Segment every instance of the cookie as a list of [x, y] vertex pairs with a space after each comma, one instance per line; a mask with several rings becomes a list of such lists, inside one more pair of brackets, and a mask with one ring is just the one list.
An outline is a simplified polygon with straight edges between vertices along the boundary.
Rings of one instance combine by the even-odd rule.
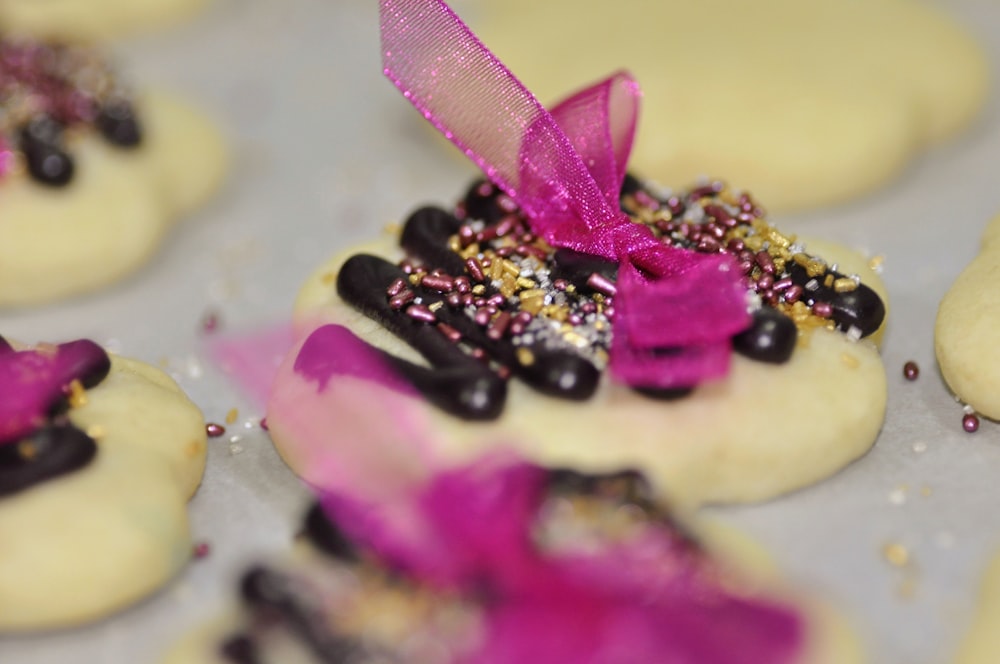
[[0, 341], [0, 372], [4, 393], [0, 413], [0, 576], [0, 632], [67, 628], [100, 619], [153, 593], [181, 569], [192, 555], [185, 505], [200, 483], [205, 462], [206, 438], [204, 418], [173, 381], [157, 369], [137, 361], [108, 355], [91, 341], [76, 341], [64, 344], [16, 348]]
[[[875, 344], [886, 317], [884, 292], [863, 258], [833, 247], [825, 260], [770, 224], [752, 196], [713, 180], [686, 191], [662, 190], [625, 173], [638, 113], [638, 85], [621, 72], [580, 91], [549, 111], [482, 45], [447, 5], [437, 0], [381, 0], [384, 72], [411, 103], [497, 183], [475, 182], [454, 211], [429, 206], [412, 212], [395, 242], [389, 239], [336, 256], [312, 276], [300, 293], [295, 310], [304, 338], [278, 370], [267, 416], [276, 446], [293, 469], [311, 479], [302, 441], [320, 435], [322, 419], [332, 435], [366, 417], [378, 428], [382, 403], [401, 390], [420, 412], [414, 431], [435, 433], [420, 450], [401, 437], [397, 453], [440, 470], [500, 447], [513, 449], [529, 462], [599, 473], [635, 468], [674, 501], [688, 503], [761, 500], [824, 478], [864, 453], [874, 442], [884, 416], [887, 380]], [[382, 350], [393, 375], [384, 381], [342, 370], [347, 344], [357, 348], [357, 338]], [[366, 395], [358, 412], [342, 407], [357, 391]]]
[[1000, 216], [989, 224], [983, 235], [978, 256], [962, 271], [940, 303], [935, 326], [935, 350], [942, 376], [956, 396], [981, 414], [994, 419], [1000, 418], [1000, 354], [995, 343], [995, 331], [1000, 323], [1000, 298], [987, 285], [1000, 275]]
[[985, 55], [967, 31], [930, 4], [905, 0], [851, 0], [847, 2], [772, 0], [751, 3], [626, 0], [618, 3], [594, 3], [582, 12], [572, 0], [475, 3], [467, 8], [468, 18], [485, 42], [546, 103], [608, 71], [627, 67], [642, 84], [645, 95], [643, 122], [632, 167], [661, 182], [687, 184], [702, 176], [722, 176], [751, 190], [774, 211], [811, 208], [849, 200], [891, 182], [924, 148], [953, 136], [971, 123], [985, 103], [989, 79]]
[[[343, 352], [343, 335], [327, 325], [341, 326], [402, 361], [391, 361], [413, 388], [405, 399], [417, 405], [422, 430], [436, 432], [429, 444], [440, 464], [462, 463], [495, 447], [511, 447], [533, 462], [603, 473], [634, 467], [675, 501], [689, 503], [761, 500], [823, 479], [867, 451], [879, 432], [886, 404], [886, 377], [875, 343], [884, 321], [885, 289], [864, 258], [840, 246], [811, 242], [804, 246], [757, 216], [733, 225], [722, 241], [743, 263], [755, 311], [751, 327], [734, 338], [735, 352], [727, 377], [684, 389], [649, 389], [611, 379], [606, 368], [616, 322], [607, 286], [615, 281], [615, 264], [551, 247], [528, 230], [528, 223], [494, 187], [476, 183], [454, 213], [423, 207], [412, 214], [400, 233], [334, 256], [305, 283], [295, 305], [301, 325], [318, 329], [296, 347], [279, 370], [267, 412], [272, 438], [291, 468], [307, 476], [308, 460], [298, 456], [303, 409], [333, 408], [342, 391], [363, 389], [372, 400], [384, 399], [397, 388], [344, 375], [320, 380], [307, 367], [320, 367]], [[720, 183], [657, 198], [637, 181], [630, 180], [621, 201], [637, 220], [648, 217], [651, 206], [674, 206], [677, 220], [665, 223], [660, 240], [682, 246], [716, 226], [721, 215], [737, 215], [740, 205]], [[821, 249], [829, 264], [807, 253], [806, 247]], [[420, 451], [401, 449], [396, 453], [420, 458]], [[742, 207], [759, 211], [744, 194]]]
[[206, 5], [206, 0], [89, 0], [46, 0], [42, 3], [31, 0], [0, 0], [0, 24], [5, 31], [17, 34], [65, 40], [98, 40], [170, 25], [190, 16]]
[[18, 306], [42, 303], [98, 289], [134, 271], [151, 257], [173, 223], [202, 204], [221, 182], [226, 160], [224, 145], [214, 125], [190, 107], [163, 93], [130, 94], [98, 52], [88, 47], [51, 45], [39, 42], [8, 39], [0, 42], [0, 63], [8, 75], [0, 89], [0, 101], [6, 114], [0, 133], [0, 203], [6, 211], [0, 223], [0, 306]]
[[407, 487], [393, 503], [360, 503], [343, 496], [330, 496], [308, 513], [300, 550], [284, 561], [251, 567], [239, 580], [239, 611], [182, 642], [165, 660], [170, 663], [207, 664], [217, 662], [304, 664], [325, 661], [426, 663], [555, 661], [578, 662], [657, 661], [769, 662], [776, 664], [860, 661], [856, 643], [835, 617], [799, 600], [762, 574], [718, 557], [719, 541], [707, 547], [653, 500], [643, 479], [633, 472], [594, 477], [564, 470], [545, 470], [508, 459], [493, 458]]

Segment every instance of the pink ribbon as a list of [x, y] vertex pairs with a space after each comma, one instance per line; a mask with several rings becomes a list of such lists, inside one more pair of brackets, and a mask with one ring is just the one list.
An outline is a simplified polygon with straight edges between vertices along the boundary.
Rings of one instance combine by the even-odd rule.
[[746, 289], [734, 259], [726, 254], [704, 254], [663, 245], [646, 226], [634, 223], [619, 209], [618, 198], [637, 123], [640, 89], [628, 73], [618, 73], [570, 97], [548, 112], [442, 0], [380, 0], [384, 73], [413, 105], [525, 211], [534, 230], [554, 246], [569, 248], [619, 262], [611, 366], [614, 377], [633, 385], [664, 388], [692, 385], [727, 373], [732, 336], [747, 327]]

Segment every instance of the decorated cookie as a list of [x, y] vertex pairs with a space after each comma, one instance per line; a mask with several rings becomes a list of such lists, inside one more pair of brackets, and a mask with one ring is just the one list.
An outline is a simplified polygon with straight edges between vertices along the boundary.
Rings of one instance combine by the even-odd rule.
[[890, 181], [925, 147], [953, 136], [971, 122], [985, 103], [989, 78], [985, 56], [969, 34], [930, 3], [907, 0], [849, 0], [845, 2], [772, 0], [743, 3], [715, 0], [693, 2], [638, 0], [590, 3], [584, 12], [574, 0], [470, 2], [468, 16], [485, 41], [546, 103], [593, 79], [596, 72], [627, 66], [641, 82], [645, 93], [643, 123], [632, 167], [660, 181], [687, 184], [704, 175], [722, 175], [753, 190], [774, 211], [816, 207], [854, 198]]
[[0, 0], [0, 25], [6, 31], [18, 34], [47, 38], [97, 40], [169, 25], [189, 16], [207, 4], [206, 0]]
[[[420, 426], [437, 434], [428, 441], [430, 462], [446, 468], [502, 446], [535, 463], [601, 473], [638, 468], [657, 489], [683, 502], [760, 500], [822, 479], [864, 453], [873, 444], [883, 418], [886, 396], [884, 369], [874, 344], [886, 316], [881, 286], [863, 258], [842, 248], [805, 244], [771, 226], [752, 197], [713, 180], [689, 191], [663, 191], [623, 174], [638, 95], [632, 80], [620, 74], [575, 95], [548, 114], [505, 69], [476, 70], [476, 57], [487, 53], [442, 2], [383, 0], [383, 34], [388, 73], [414, 103], [476, 160], [497, 184], [475, 183], [455, 209], [422, 208], [412, 213], [398, 234], [335, 256], [306, 283], [296, 303], [299, 324], [316, 330], [304, 336], [279, 371], [267, 413], [272, 435], [291, 468], [308, 475], [309, 460], [300, 456], [299, 440], [316, 426], [313, 415], [355, 389], [377, 403], [400, 389], [399, 382], [352, 375], [329, 377], [330, 367], [353, 335], [385, 352], [407, 386], [404, 397], [419, 404]], [[456, 100], [478, 84], [506, 102], [477, 109]], [[448, 69], [437, 49], [466, 54], [457, 72]], [[421, 43], [420, 30], [460, 36]], [[414, 15], [421, 30], [402, 29]]]
[[593, 476], [493, 458], [404, 488], [392, 503], [369, 504], [332, 496], [308, 513], [300, 549], [286, 561], [252, 567], [239, 580], [239, 611], [182, 643], [166, 660], [170, 664], [304, 664], [324, 662], [372, 662], [512, 664], [519, 662], [674, 662], [847, 664], [860, 661], [856, 642], [833, 617], [775, 590], [773, 582], [716, 557], [655, 502], [644, 479], [635, 472]]
[[0, 207], [5, 211], [0, 222], [0, 306], [36, 304], [103, 287], [137, 268], [152, 255], [172, 223], [201, 204], [220, 185], [226, 157], [218, 132], [195, 111], [163, 94], [134, 95], [120, 82], [104, 58], [90, 47], [56, 45], [33, 41], [5, 39], [0, 42], [0, 102], [4, 113], [0, 126]]
[[0, 578], [0, 633], [74, 626], [99, 619], [156, 591], [184, 565], [191, 555], [185, 504], [200, 483], [205, 461], [205, 426], [201, 413], [165, 374], [141, 362], [110, 356], [90, 340], [25, 348], [0, 341]]
[[989, 287], [1000, 275], [1000, 216], [991, 222], [983, 235], [979, 255], [958, 277], [940, 304], [935, 327], [935, 348], [942, 376], [958, 398], [985, 416], [996, 419], [1000, 418], [1000, 351], [996, 343], [996, 331], [1000, 321], [1000, 296]]

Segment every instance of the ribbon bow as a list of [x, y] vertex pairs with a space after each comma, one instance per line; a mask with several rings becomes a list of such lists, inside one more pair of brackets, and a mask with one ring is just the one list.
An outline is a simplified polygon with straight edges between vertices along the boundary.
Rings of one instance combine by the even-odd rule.
[[550, 243], [619, 262], [611, 367], [614, 377], [633, 385], [658, 388], [685, 387], [727, 373], [732, 336], [749, 326], [745, 288], [734, 260], [726, 254], [703, 254], [664, 245], [646, 226], [634, 223], [619, 207], [618, 199], [637, 124], [640, 88], [630, 75], [621, 71], [561, 102], [549, 112], [482, 43], [443, 0], [380, 0], [384, 73], [417, 109], [523, 209], [533, 229]]

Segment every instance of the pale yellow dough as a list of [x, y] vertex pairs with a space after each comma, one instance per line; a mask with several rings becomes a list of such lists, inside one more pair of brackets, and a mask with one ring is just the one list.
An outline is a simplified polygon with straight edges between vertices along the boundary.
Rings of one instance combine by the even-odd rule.
[[935, 349], [942, 375], [949, 386], [959, 398], [987, 417], [1000, 419], [1000, 347], [997, 343], [997, 331], [1000, 324], [1000, 294], [994, 286], [1000, 278], [1000, 217], [996, 217], [988, 226], [983, 236], [979, 254], [958, 277], [940, 303], [935, 328]]
[[205, 117], [168, 95], [153, 92], [140, 99], [138, 114], [145, 131], [142, 145], [133, 150], [114, 147], [93, 131], [84, 131], [69, 142], [76, 165], [75, 177], [66, 188], [55, 189], [38, 184], [25, 174], [13, 174], [0, 180], [0, 285], [0, 307], [37, 304], [97, 289], [135, 270], [150, 258], [173, 223], [201, 204], [219, 187], [226, 167], [226, 151], [220, 134]]
[[[865, 453], [874, 442], [882, 424], [886, 402], [886, 376], [877, 348], [870, 341], [851, 342], [845, 335], [823, 329], [803, 335], [790, 362], [777, 366], [751, 361], [734, 354], [730, 375], [724, 380], [703, 385], [691, 396], [671, 402], [651, 400], [605, 378], [594, 397], [582, 403], [540, 395], [515, 379], [509, 382], [507, 404], [500, 419], [487, 423], [469, 423], [444, 414], [421, 401], [412, 400], [421, 417], [432, 458], [459, 465], [497, 446], [512, 446], [522, 457], [545, 466], [567, 466], [591, 473], [639, 468], [675, 504], [758, 501], [819, 481]], [[362, 251], [399, 259], [392, 238], [385, 239], [338, 255], [314, 273], [301, 290], [296, 305], [297, 318], [310, 326], [325, 322], [344, 324], [364, 339], [395, 354], [417, 360], [418, 356], [398, 339], [338, 299], [334, 285], [339, 267], [350, 254]], [[269, 426], [276, 445], [292, 468], [309, 479], [310, 460], [296, 444], [301, 401], [316, 398], [316, 385], [294, 372], [288, 359], [279, 374], [268, 410]], [[807, 249], [838, 263], [842, 273], [857, 273], [887, 301], [883, 285], [860, 255], [834, 245], [809, 241]], [[400, 441], [398, 458], [417, 458], [417, 452]], [[368, 384], [351, 389], [372, 391], [375, 401], [381, 388]]]
[[206, 436], [203, 415], [172, 380], [157, 369], [137, 361], [112, 356], [112, 371], [104, 381], [86, 392], [87, 404], [70, 410], [70, 418], [81, 430], [101, 430], [96, 458], [85, 467], [0, 499], [0, 633], [69, 627], [100, 619], [152, 593], [177, 573], [192, 555], [185, 505], [200, 483], [205, 464]]
[[981, 587], [977, 612], [968, 632], [960, 645], [953, 664], [991, 664], [996, 661], [998, 652], [1000, 652], [1000, 624], [1000, 555], [992, 560], [987, 569]]
[[0, 0], [0, 26], [6, 32], [46, 38], [73, 40], [100, 40], [138, 31], [144, 31], [172, 24], [190, 16], [205, 5], [208, 0]]
[[[829, 605], [791, 590], [779, 577], [767, 553], [744, 535], [714, 522], [699, 523], [696, 531], [712, 557], [719, 558], [730, 574], [726, 579], [751, 593], [774, 599], [798, 608], [805, 620], [806, 630], [805, 651], [798, 664], [861, 664], [866, 661], [863, 648], [848, 621]], [[238, 609], [230, 609], [225, 616], [191, 633], [169, 650], [162, 664], [225, 664], [226, 660], [219, 655], [219, 643], [226, 637], [239, 631], [244, 617]], [[301, 573], [307, 570], [315, 577], [324, 575], [324, 556], [302, 545], [282, 567]], [[312, 664], [316, 661], [304, 654], [294, 643], [271, 643], [272, 660], [281, 664]]]
[[723, 177], [751, 191], [773, 211], [815, 207], [850, 199], [891, 181], [920, 149], [954, 135], [974, 119], [987, 97], [988, 71], [984, 54], [968, 34], [939, 11], [915, 0], [756, 0], [748, 3], [725, 0], [628, 0], [582, 3], [577, 0], [479, 0], [468, 3], [462, 13], [486, 44], [547, 105], [619, 68], [631, 70], [644, 90], [639, 135], [631, 167], [642, 176], [683, 186], [701, 176]]

